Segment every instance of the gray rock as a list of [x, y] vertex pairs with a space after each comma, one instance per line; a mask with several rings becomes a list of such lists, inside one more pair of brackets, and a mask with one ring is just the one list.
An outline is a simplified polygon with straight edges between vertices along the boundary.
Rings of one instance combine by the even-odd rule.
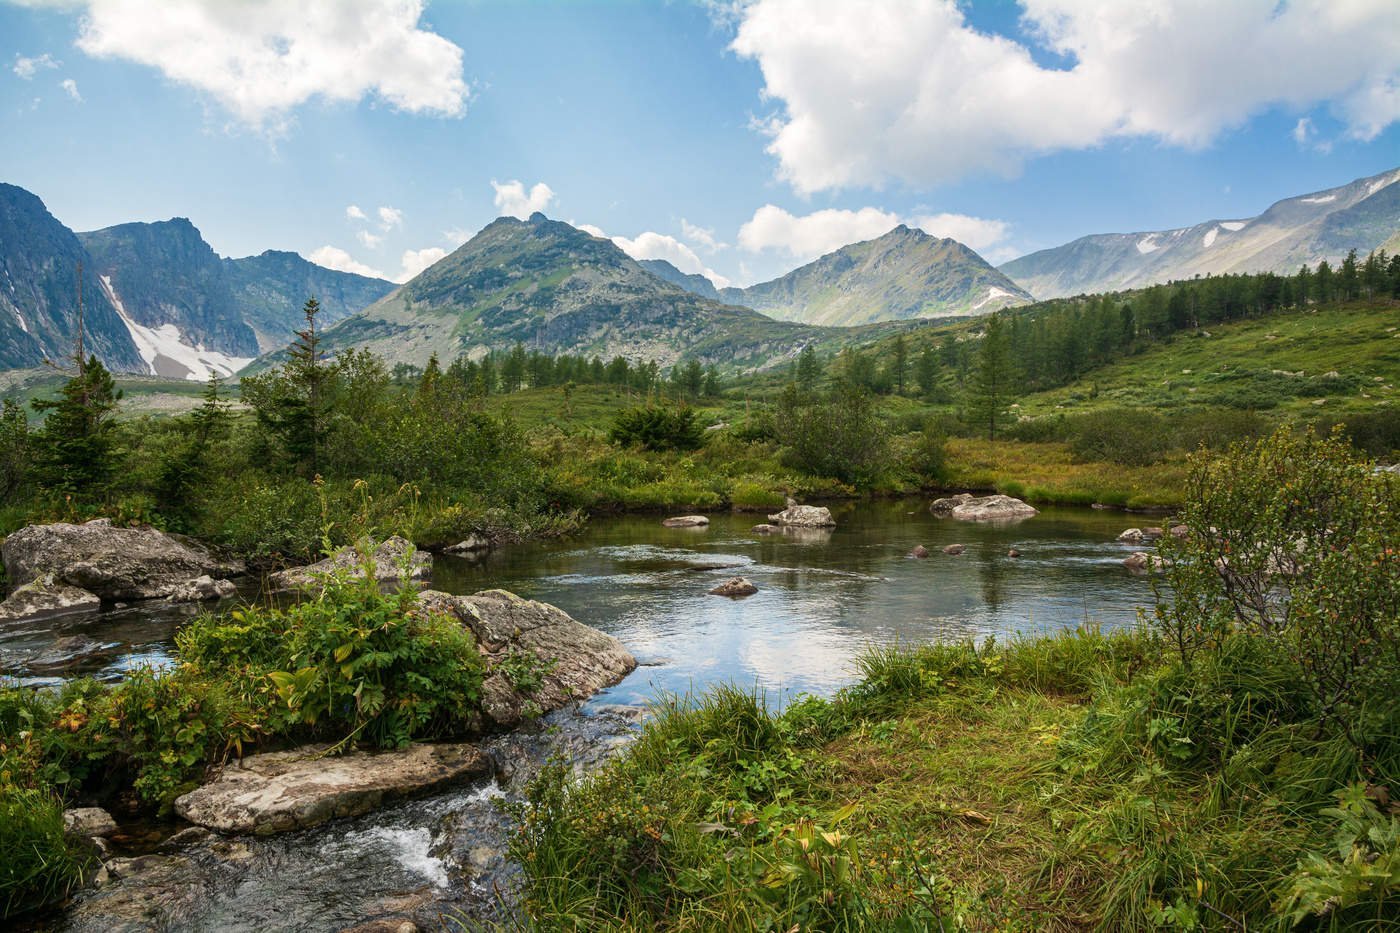
[[971, 493], [961, 493], [953, 496], [935, 499], [930, 506], [930, 511], [935, 514], [949, 514], [958, 506], [975, 498]]
[[916, 558], [927, 558], [929, 555], [927, 548], [922, 545], [916, 545], [910, 553], [910, 556]]
[[[383, 584], [401, 583], [405, 580], [416, 581], [427, 578], [431, 574], [432, 559], [429, 553], [417, 550], [413, 543], [399, 536], [393, 536], [380, 543], [372, 553], [375, 579]], [[347, 546], [337, 551], [333, 556], [307, 566], [292, 568], [271, 574], [268, 579], [270, 588], [276, 592], [298, 589], [314, 589], [321, 586], [326, 576], [339, 571], [347, 571], [353, 577], [363, 577], [363, 557], [355, 547]], [[401, 565], [408, 560], [408, 574], [405, 578]]]
[[952, 555], [954, 556], [963, 554], [965, 551], [965, 545], [961, 544], [949, 544], [942, 549], [942, 552], [947, 555]]
[[773, 524], [763, 523], [752, 526], [752, 533], [765, 535], [772, 534], [781, 533], [782, 529], [778, 526]]
[[709, 590], [709, 594], [734, 598], [740, 598], [755, 594], [759, 590], [752, 582], [743, 577], [734, 577], [720, 584]]
[[[580, 623], [555, 606], [522, 598], [503, 590], [489, 590], [470, 596], [454, 596], [430, 590], [419, 595], [423, 611], [446, 613], [471, 629], [488, 664], [488, 674], [483, 684], [483, 728], [513, 729], [532, 716], [546, 713], [619, 682], [636, 667], [636, 660], [616, 638]], [[538, 662], [539, 685], [531, 690], [518, 689], [499, 663], [523, 655], [533, 655]]]
[[784, 526], [820, 528], [831, 527], [836, 524], [828, 508], [804, 505], [791, 505], [782, 512], [768, 516], [769, 521], [777, 525]]
[[255, 755], [224, 765], [214, 780], [176, 799], [175, 813], [192, 823], [224, 833], [270, 834], [313, 826], [331, 819], [362, 815], [391, 800], [429, 793], [490, 775], [491, 759], [474, 744], [417, 744], [401, 750], [376, 752], [358, 751], [335, 757], [325, 755], [322, 746]]
[[170, 602], [203, 602], [231, 598], [237, 595], [237, 586], [229, 580], [216, 580], [208, 575], [203, 575], [195, 579], [176, 586], [165, 599]]
[[116, 822], [106, 810], [95, 807], [65, 809], [63, 813], [64, 830], [68, 835], [87, 837], [104, 837], [114, 834], [118, 829]]
[[166, 597], [179, 585], [205, 574], [220, 580], [247, 572], [243, 563], [225, 557], [191, 538], [168, 534], [149, 527], [120, 528], [103, 519], [82, 524], [60, 523], [28, 526], [8, 536], [0, 547], [0, 554], [12, 585], [19, 586], [41, 578], [87, 591], [104, 600], [140, 600]]
[[671, 528], [680, 528], [703, 527], [710, 525], [710, 519], [702, 515], [689, 515], [668, 518], [662, 521], [661, 526]]
[[1175, 524], [1170, 527], [1168, 533], [1174, 538], [1179, 539], [1183, 539], [1189, 536], [1190, 530], [1188, 526], [1183, 524]]
[[100, 599], [94, 594], [78, 587], [55, 581], [52, 573], [30, 581], [19, 587], [0, 604], [0, 623], [62, 615], [76, 612], [95, 611], [100, 608]]
[[1123, 564], [1126, 568], [1135, 573], [1159, 572], [1170, 566], [1170, 562], [1161, 556], [1138, 551], [1123, 560]]
[[1037, 510], [1021, 500], [1003, 495], [994, 495], [985, 497], [968, 499], [954, 507], [949, 514], [955, 519], [973, 521], [1008, 521], [1028, 518], [1038, 514]]
[[1127, 543], [1138, 543], [1144, 540], [1144, 534], [1141, 528], [1128, 528], [1119, 535], [1116, 540]]
[[490, 549], [491, 543], [486, 537], [473, 533], [461, 541], [444, 549], [445, 554], [459, 554], [476, 552]]

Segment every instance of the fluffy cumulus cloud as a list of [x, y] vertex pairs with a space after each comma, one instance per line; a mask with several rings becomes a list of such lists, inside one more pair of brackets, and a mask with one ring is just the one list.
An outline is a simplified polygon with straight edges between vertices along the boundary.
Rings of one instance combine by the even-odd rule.
[[420, 25], [424, 4], [419, 0], [194, 0], [154, 5], [145, 0], [35, 0], [41, 4], [84, 8], [77, 46], [92, 57], [130, 61], [158, 69], [167, 79], [209, 95], [242, 123], [263, 130], [281, 130], [293, 109], [313, 99], [352, 103], [371, 96], [400, 111], [453, 117], [464, 113], [471, 92], [463, 76], [463, 49]]
[[12, 70], [15, 75], [24, 80], [31, 80], [38, 71], [57, 68], [60, 63], [56, 61], [47, 53], [32, 57], [27, 57], [17, 54]]
[[988, 251], [992, 255], [1000, 255], [1005, 252], [1004, 242], [1011, 229], [1005, 221], [948, 213], [905, 217], [873, 206], [857, 210], [823, 209], [804, 215], [796, 215], [769, 203], [758, 209], [750, 220], [742, 225], [738, 234], [738, 246], [752, 253], [772, 252], [804, 263], [849, 244], [879, 237], [902, 223], [923, 230], [933, 236], [953, 238], [978, 251]]
[[354, 204], [346, 206], [345, 212], [346, 218], [352, 220], [367, 221], [368, 217], [360, 207]]
[[311, 262], [329, 269], [378, 278], [385, 278], [383, 274], [377, 270], [356, 260], [346, 251], [337, 247], [326, 245], [315, 250], [307, 257]]
[[407, 250], [403, 252], [401, 259], [401, 268], [399, 274], [393, 281], [405, 282], [414, 277], [447, 255], [447, 250], [439, 247], [428, 247], [417, 250]]
[[494, 191], [494, 204], [501, 215], [527, 219], [532, 213], [545, 211], [555, 197], [555, 193], [545, 182], [538, 182], [527, 190], [522, 181], [514, 180], [502, 183], [492, 180], [491, 184]]
[[682, 218], [680, 222], [683, 235], [686, 239], [697, 244], [701, 248], [708, 252], [712, 253], [728, 248], [728, 244], [719, 241], [713, 229], [698, 226]]
[[1090, 147], [1115, 137], [1144, 136], [1196, 148], [1272, 105], [1306, 110], [1325, 104], [1356, 139], [1371, 139], [1400, 117], [1400, 19], [1393, 0], [1165, 0], [1151, 3], [1103, 3], [1098, 0], [1021, 0], [1023, 30], [1039, 48], [1069, 63], [1063, 68], [1042, 66], [1024, 43], [970, 27], [955, 0], [753, 0], [740, 11], [732, 50], [759, 63], [766, 98], [777, 103], [776, 113], [759, 124], [771, 135], [769, 150], [779, 161], [779, 174], [801, 192], [900, 181], [918, 185], [940, 183], [980, 170], [1011, 172], [1034, 153]]
[[60, 86], [69, 97], [71, 99], [76, 102], [82, 102], [83, 99], [79, 91], [76, 81], [72, 79], [65, 79], [60, 82]]
[[403, 220], [403, 214], [402, 210], [392, 207], [386, 206], [380, 206], [377, 212], [381, 228], [386, 231], [396, 227], [402, 226]]
[[690, 246], [674, 237], [652, 231], [646, 231], [633, 238], [622, 236], [610, 236], [597, 226], [588, 224], [575, 224], [579, 228], [597, 237], [609, 239], [633, 259], [640, 260], [662, 259], [669, 262], [683, 273], [704, 275], [718, 288], [724, 288], [732, 284], [731, 280], [707, 266]]

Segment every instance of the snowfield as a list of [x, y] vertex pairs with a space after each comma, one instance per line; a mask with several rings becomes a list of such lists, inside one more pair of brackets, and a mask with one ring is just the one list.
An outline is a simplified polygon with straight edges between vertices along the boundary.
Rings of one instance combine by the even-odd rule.
[[200, 382], [206, 381], [211, 375], [230, 376], [249, 364], [253, 358], [238, 358], [186, 342], [178, 326], [169, 323], [152, 328], [137, 323], [128, 313], [112, 286], [108, 275], [99, 276], [105, 293], [126, 326], [142, 358], [149, 368], [149, 374]]

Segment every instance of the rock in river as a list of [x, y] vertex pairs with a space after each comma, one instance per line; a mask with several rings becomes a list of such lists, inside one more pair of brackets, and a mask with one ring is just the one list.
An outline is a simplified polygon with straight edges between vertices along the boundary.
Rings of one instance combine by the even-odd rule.
[[63, 813], [64, 831], [70, 835], [88, 837], [105, 837], [116, 833], [118, 829], [116, 822], [106, 810], [96, 807], [66, 808]]
[[708, 591], [712, 595], [716, 595], [734, 598], [740, 598], [758, 593], [758, 588], [750, 581], [743, 577], [734, 577], [716, 586]]
[[708, 517], [701, 515], [688, 515], [668, 518], [662, 521], [661, 526], [671, 528], [681, 528], [704, 527], [709, 525], [710, 521]]
[[780, 526], [808, 527], [815, 528], [830, 527], [836, 524], [832, 517], [829, 509], [824, 507], [801, 505], [791, 505], [782, 512], [768, 516], [770, 522]]
[[[398, 536], [393, 536], [380, 543], [372, 553], [375, 578], [381, 583], [397, 583], [405, 579], [403, 565], [407, 565], [407, 580], [421, 580], [431, 575], [432, 555], [416, 549], [412, 542]], [[337, 551], [333, 556], [308, 566], [291, 568], [271, 574], [268, 579], [270, 587], [275, 591], [316, 588], [328, 574], [339, 571], [348, 571], [354, 577], [363, 576], [362, 556], [355, 547], [346, 546]]]
[[[102, 600], [156, 600], [170, 595], [188, 582], [204, 576], [220, 581], [246, 572], [246, 567], [183, 535], [170, 535], [150, 527], [118, 528], [104, 517], [84, 524], [29, 525], [5, 539], [0, 551], [11, 586], [19, 588], [7, 603], [6, 615], [17, 617], [85, 607], [91, 602], [72, 590], [83, 590]], [[23, 612], [30, 600], [36, 612]], [[24, 590], [28, 583], [39, 583], [39, 587]]]
[[1169, 561], [1161, 556], [1142, 552], [1135, 552], [1123, 560], [1123, 564], [1126, 568], [1135, 573], [1154, 572], [1159, 572], [1170, 566]]
[[207, 574], [176, 586], [166, 598], [171, 602], [203, 602], [231, 598], [237, 595], [237, 587], [230, 580], [215, 580]]
[[953, 496], [936, 499], [930, 504], [930, 511], [935, 514], [949, 514], [958, 506], [975, 498], [971, 493], [961, 493]]
[[979, 498], [971, 498], [962, 502], [954, 507], [949, 514], [955, 519], [974, 521], [1001, 521], [1022, 519], [1038, 515], [1038, 510], [1019, 499], [1003, 495], [993, 495]]
[[0, 623], [25, 619], [33, 619], [85, 611], [94, 611], [100, 608], [100, 599], [95, 595], [83, 589], [54, 581], [51, 574], [21, 585], [6, 599], [0, 603]]
[[491, 759], [474, 744], [417, 744], [402, 750], [376, 752], [358, 751], [332, 758], [322, 746], [254, 755], [225, 765], [214, 780], [176, 799], [175, 812], [189, 822], [222, 832], [268, 834], [313, 826], [334, 818], [362, 815], [393, 799], [428, 793], [491, 774]]
[[[483, 684], [483, 727], [507, 729], [520, 725], [529, 715], [552, 711], [575, 699], [584, 698], [621, 680], [636, 667], [636, 660], [617, 639], [572, 619], [568, 614], [551, 605], [522, 598], [503, 590], [489, 590], [470, 596], [453, 596], [431, 590], [419, 595], [423, 610], [448, 614], [472, 630], [491, 670]], [[521, 658], [533, 656], [538, 686], [522, 691], [499, 664], [511, 658], [518, 669]]]
[[943, 554], [955, 556], [963, 554], [965, 551], [965, 545], [956, 543], [945, 546], [942, 550]]
[[928, 558], [929, 553], [926, 547], [922, 545], [916, 545], [910, 553], [910, 556], [916, 558]]

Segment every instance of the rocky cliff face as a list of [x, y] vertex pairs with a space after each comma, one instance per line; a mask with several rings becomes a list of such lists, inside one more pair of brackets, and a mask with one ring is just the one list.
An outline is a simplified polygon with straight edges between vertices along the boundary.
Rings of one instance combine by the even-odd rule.
[[41, 365], [45, 359], [65, 360], [73, 353], [78, 317], [78, 290], [80, 265], [84, 313], [85, 349], [116, 371], [144, 371], [144, 363], [131, 336], [113, 305], [106, 297], [96, 269], [76, 235], [51, 215], [38, 197], [16, 186], [0, 184], [0, 368], [17, 368]]

